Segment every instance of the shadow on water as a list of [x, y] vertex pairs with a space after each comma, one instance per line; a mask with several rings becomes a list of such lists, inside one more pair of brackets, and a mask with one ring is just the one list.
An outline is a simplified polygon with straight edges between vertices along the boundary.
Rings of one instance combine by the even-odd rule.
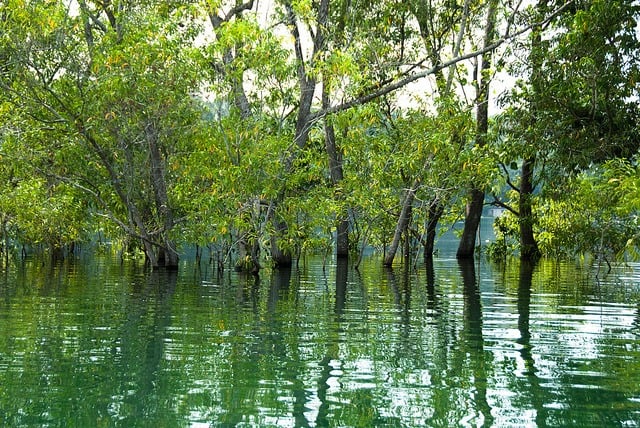
[[336, 261], [335, 288], [335, 308], [336, 322], [341, 321], [345, 307], [348, 277], [349, 272], [347, 259], [343, 258], [338, 258]]
[[427, 305], [430, 310], [437, 311], [438, 307], [438, 299], [436, 291], [435, 282], [435, 272], [433, 258], [426, 258], [425, 261], [426, 285], [427, 295]]
[[555, 265], [543, 276], [545, 265], [511, 264], [502, 276], [490, 266], [434, 259], [422, 269], [383, 270], [373, 262], [357, 272], [341, 259], [320, 275], [320, 265], [264, 272], [261, 278], [229, 272], [219, 279], [203, 280], [200, 271], [187, 277], [174, 271], [149, 272], [133, 265], [68, 263], [52, 267], [33, 264], [0, 277], [0, 349], [0, 425], [7, 426], [229, 426], [565, 426], [632, 426], [638, 415], [638, 331], [640, 311], [636, 300], [596, 303], [597, 293], [572, 298], [571, 289], [586, 293], [572, 275], [559, 292]]
[[409, 263], [405, 263], [402, 267], [401, 280], [402, 281], [398, 282], [395, 269], [391, 267], [387, 267], [383, 268], [386, 276], [387, 282], [390, 286], [392, 293], [393, 293], [394, 303], [400, 316], [400, 322], [403, 340], [400, 342], [407, 345], [411, 326], [411, 272]]
[[[284, 335], [277, 333], [273, 336], [273, 345], [278, 355], [287, 356], [283, 369], [283, 377], [291, 386], [291, 393], [293, 397], [292, 415], [294, 419], [296, 427], [306, 427], [310, 426], [305, 414], [309, 397], [304, 385], [304, 373], [301, 369], [302, 365], [300, 354], [299, 334], [296, 343], [289, 343]], [[278, 314], [276, 307], [279, 299], [286, 299], [289, 304], [292, 300], [295, 307], [299, 300], [299, 276], [295, 276], [296, 280], [292, 284], [293, 268], [289, 266], [276, 269], [272, 272], [269, 298], [268, 311], [272, 325], [270, 331], [275, 332], [281, 332], [286, 331], [286, 324]]]
[[633, 324], [634, 326], [634, 328], [635, 334], [640, 336], [640, 302], [639, 300], [636, 310], [636, 316]]

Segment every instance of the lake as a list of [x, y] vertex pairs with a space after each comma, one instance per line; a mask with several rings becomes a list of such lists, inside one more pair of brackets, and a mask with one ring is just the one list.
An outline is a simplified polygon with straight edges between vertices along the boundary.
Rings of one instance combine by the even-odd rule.
[[450, 426], [545, 427], [630, 427], [640, 425], [640, 273], [627, 265], [608, 275], [577, 263], [542, 261], [534, 267], [515, 260], [499, 266], [482, 261], [465, 265], [445, 256], [413, 268], [382, 269], [380, 258], [366, 258], [358, 271], [335, 261], [307, 258], [291, 270], [263, 271], [259, 278], [226, 271], [219, 273], [207, 265], [184, 260], [178, 272], [149, 272], [134, 262], [87, 256], [54, 265], [30, 258], [0, 273], [0, 426], [17, 427], [443, 427]]

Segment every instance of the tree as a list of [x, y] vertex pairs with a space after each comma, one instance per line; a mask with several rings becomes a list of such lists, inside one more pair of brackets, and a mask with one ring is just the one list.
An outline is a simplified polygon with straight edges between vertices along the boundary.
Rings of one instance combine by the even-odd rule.
[[[640, 203], [637, 185], [638, 169], [634, 162], [620, 159], [614, 159], [588, 169], [553, 190], [555, 197], [547, 197], [542, 200], [539, 207], [540, 227], [538, 238], [543, 254], [558, 257], [567, 257], [575, 254], [592, 255], [600, 262], [606, 263], [610, 267], [610, 262], [628, 255], [637, 259], [638, 237], [638, 220], [637, 215]], [[571, 194], [571, 197], [563, 197], [558, 194]]]
[[[42, 173], [83, 191], [97, 206], [96, 214], [115, 222], [125, 234], [139, 242], [151, 266], [177, 267], [178, 252], [171, 234], [177, 220], [171, 196], [168, 166], [176, 140], [187, 138], [196, 125], [198, 116], [190, 94], [197, 86], [194, 58], [184, 46], [195, 34], [179, 26], [185, 16], [181, 11], [162, 2], [137, 4], [126, 2], [80, 2], [77, 13], [61, 3], [41, 4], [17, 1], [3, 8], [4, 23], [3, 56], [11, 68], [0, 81], [9, 101], [25, 116], [30, 117], [44, 127], [53, 129], [62, 142], [62, 149], [71, 157], [64, 160], [66, 170], [49, 168]], [[45, 136], [44, 144], [56, 144]]]
[[[492, 77], [492, 58], [493, 52], [489, 51], [477, 58], [481, 64], [475, 76], [476, 98], [476, 145], [480, 148], [485, 147], [489, 126], [489, 90]], [[468, 201], [466, 205], [464, 226], [457, 251], [456, 256], [460, 259], [473, 257], [476, 245], [476, 238], [484, 205], [485, 192], [477, 183], [473, 183], [469, 192]], [[490, 46], [495, 36], [496, 19], [498, 6], [497, 1], [490, 1], [487, 10], [486, 23], [483, 47]]]
[[[420, 35], [425, 46], [425, 56], [435, 68], [443, 63], [443, 56], [448, 46], [447, 41], [455, 35], [454, 42], [450, 48], [454, 57], [458, 56], [463, 40], [470, 11], [470, 2], [465, 2], [464, 8], [459, 8], [457, 4], [451, 5], [442, 4], [434, 5], [430, 2], [418, 1], [410, 3], [410, 8], [417, 21]], [[425, 160], [423, 169], [413, 179], [411, 185], [407, 186], [401, 200], [401, 206], [393, 237], [382, 264], [388, 266], [392, 264], [398, 247], [403, 235], [408, 243], [409, 237], [407, 233], [411, 219], [416, 192], [421, 185], [422, 177], [431, 167], [433, 156], [428, 156]], [[449, 70], [449, 77], [445, 77], [444, 68], [439, 68], [433, 73], [438, 94], [441, 100], [440, 105], [451, 106], [450, 99], [452, 95], [452, 87], [455, 65]], [[433, 198], [429, 212], [432, 220], [428, 223], [429, 227], [426, 233], [427, 241], [434, 237], [434, 232], [443, 209], [439, 198]], [[425, 248], [432, 247], [428, 243]]]
[[[638, 152], [639, 146], [635, 126], [638, 109], [634, 80], [637, 75], [638, 40], [634, 29], [638, 8], [629, 1], [607, 2], [591, 1], [572, 5], [564, 9], [554, 22], [551, 32], [540, 26], [532, 33], [528, 65], [528, 82], [518, 85], [517, 94], [507, 112], [511, 119], [505, 121], [512, 142], [527, 142], [507, 149], [502, 153], [511, 152], [511, 158], [503, 161], [503, 170], [508, 171], [506, 165], [515, 164], [514, 154], [520, 158], [520, 185], [509, 184], [518, 192], [518, 209], [511, 209], [519, 218], [521, 257], [526, 259], [537, 258], [539, 251], [535, 236], [535, 186], [540, 183], [540, 197], [544, 197], [546, 187], [551, 184], [562, 187], [561, 183], [588, 167], [618, 156], [629, 157]], [[542, 17], [553, 4], [539, 1], [535, 10]], [[549, 192], [550, 197], [557, 198], [557, 192]]]
[[[637, 134], [629, 131], [637, 118], [634, 83], [637, 72], [632, 3], [621, 0], [609, 9], [600, 2], [546, 2], [526, 11], [515, 9], [502, 21], [497, 2], [383, 1], [356, 8], [350, 1], [281, 0], [263, 17], [257, 1], [188, 3], [79, 0], [75, 3], [10, 0], [0, 7], [0, 71], [3, 160], [7, 195], [31, 188], [31, 199], [41, 202], [36, 212], [62, 210], [66, 216], [50, 216], [73, 225], [63, 237], [46, 238], [58, 246], [101, 229], [143, 251], [152, 266], [177, 266], [179, 239], [217, 247], [222, 260], [235, 252], [239, 267], [257, 272], [266, 253], [276, 265], [287, 265], [306, 251], [319, 250], [327, 254], [336, 234], [336, 254], [344, 257], [350, 248], [369, 242], [386, 249], [384, 264], [391, 265], [399, 248], [418, 242], [428, 257], [432, 254], [438, 221], [472, 190], [459, 256], [472, 255], [483, 193], [493, 173], [484, 153], [495, 148], [504, 167], [522, 167], [520, 180], [506, 179], [519, 193], [522, 248], [534, 248], [536, 184], [614, 156], [630, 157], [637, 149]], [[491, 141], [486, 96], [492, 71], [491, 53], [531, 31], [528, 68], [501, 121], [500, 141]], [[5, 199], [2, 218], [5, 234], [34, 229], [28, 239], [37, 241], [48, 232], [30, 226], [38, 216], [17, 216], [18, 208]], [[434, 87], [409, 106], [401, 105], [397, 92], [418, 80]], [[476, 100], [469, 101], [464, 92], [473, 82], [477, 87]], [[471, 110], [476, 105], [476, 124], [472, 127]], [[486, 26], [473, 26], [481, 15]], [[467, 65], [478, 66], [471, 76]], [[597, 45], [594, 53], [583, 48]]]

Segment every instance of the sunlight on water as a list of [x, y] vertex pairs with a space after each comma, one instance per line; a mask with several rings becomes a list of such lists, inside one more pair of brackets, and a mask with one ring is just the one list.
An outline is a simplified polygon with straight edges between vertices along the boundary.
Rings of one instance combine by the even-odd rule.
[[384, 270], [377, 259], [367, 260], [359, 272], [341, 265], [324, 266], [313, 258], [291, 271], [265, 272], [256, 278], [184, 263], [180, 273], [162, 272], [147, 273], [136, 267], [100, 259], [51, 267], [34, 261], [6, 274], [0, 283], [0, 426], [319, 426], [367, 427], [372, 426], [638, 426], [640, 415], [640, 274], [628, 267], [598, 280], [590, 270], [571, 264], [543, 262], [534, 268], [514, 262], [502, 266], [458, 264], [455, 260], [442, 259], [416, 270]]

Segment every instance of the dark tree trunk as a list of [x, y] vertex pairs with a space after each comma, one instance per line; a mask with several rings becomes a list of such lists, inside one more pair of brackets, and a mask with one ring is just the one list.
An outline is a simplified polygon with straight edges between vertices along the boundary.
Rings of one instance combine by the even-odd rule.
[[538, 246], [534, 236], [533, 229], [534, 221], [532, 209], [532, 200], [534, 187], [533, 184], [533, 174], [535, 163], [535, 158], [531, 157], [523, 160], [521, 174], [521, 180], [519, 200], [519, 205], [520, 251], [520, 256], [522, 260], [534, 260], [539, 258], [540, 254]]
[[292, 265], [292, 255], [290, 251], [282, 249], [278, 241], [278, 237], [283, 236], [288, 229], [286, 223], [280, 220], [274, 218], [275, 229], [275, 234], [271, 238], [271, 257], [273, 262], [276, 267], [288, 267]]
[[337, 219], [337, 225], [336, 248], [336, 257], [339, 258], [347, 259], [349, 255], [349, 234], [350, 224], [348, 219], [348, 215], [345, 211], [342, 215], [342, 217]]
[[437, 234], [437, 226], [440, 219], [444, 212], [444, 206], [439, 201], [435, 200], [430, 203], [427, 224], [427, 228], [423, 245], [423, 255], [425, 259], [429, 259], [433, 257], [435, 243], [435, 239]]
[[[302, 40], [295, 12], [291, 4], [285, 2], [286, 20], [293, 39], [293, 47], [297, 63], [297, 72], [299, 94], [298, 109], [296, 117], [294, 141], [295, 145], [298, 150], [304, 149], [309, 139], [309, 133], [312, 128], [315, 117], [311, 111], [317, 84], [317, 80], [313, 73], [307, 73], [306, 67], [313, 68], [313, 62], [325, 48], [325, 37], [328, 30], [327, 26], [329, 7], [329, 0], [322, 0], [317, 4], [318, 22], [317, 28], [313, 36], [313, 51], [310, 62], [306, 63], [302, 45]], [[276, 234], [271, 240], [271, 256], [275, 266], [290, 266], [292, 262], [292, 256], [290, 252], [282, 249], [279, 245], [278, 236], [282, 236], [287, 229], [287, 225], [281, 220], [274, 219]], [[294, 151], [285, 161], [284, 170], [288, 173], [292, 171], [295, 158], [298, 154]], [[274, 211], [277, 211], [280, 204], [286, 195], [284, 189], [274, 204]]]
[[178, 268], [179, 256], [175, 248], [175, 244], [169, 239], [169, 234], [174, 225], [173, 211], [170, 205], [165, 178], [165, 170], [164, 161], [160, 150], [157, 131], [154, 125], [150, 123], [146, 128], [146, 133], [149, 152], [151, 181], [155, 199], [155, 203], [159, 222], [162, 228], [161, 236], [162, 246], [159, 250], [156, 262], [159, 266], [161, 264], [168, 268]]
[[[532, 209], [532, 203], [534, 187], [533, 180], [536, 159], [535, 154], [524, 155], [521, 168], [519, 203], [520, 254], [521, 260], [536, 260], [541, 255], [533, 232], [534, 221]], [[543, 91], [543, 77], [541, 73], [544, 52], [541, 33], [543, 29], [539, 25], [532, 28], [532, 36], [530, 57], [531, 67], [531, 82], [533, 97], [530, 103], [531, 127], [534, 131], [529, 137], [531, 146], [535, 147], [536, 134], [535, 129], [537, 125], [536, 120], [539, 108], [537, 98]], [[540, 16], [544, 16], [547, 8], [547, 0], [540, 0], [536, 6]]]
[[[152, 267], [158, 267], [156, 249], [145, 224], [146, 218], [130, 195], [130, 189], [123, 182], [121, 174], [117, 171], [110, 153], [102, 147], [90, 130], [80, 124], [78, 131], [88, 143], [98, 156], [102, 165], [106, 170], [108, 174], [114, 190], [127, 211], [127, 223], [121, 221], [114, 215], [108, 216], [114, 221], [126, 232], [128, 236], [139, 240], [143, 247], [146, 258]], [[97, 194], [93, 194], [99, 202], [106, 206], [104, 202]]]
[[[343, 197], [339, 184], [343, 181], [344, 175], [342, 157], [342, 153], [336, 142], [335, 130], [329, 118], [325, 118], [325, 146], [328, 157], [328, 161], [331, 180], [335, 190], [335, 198], [340, 201]], [[349, 226], [348, 213], [345, 209], [336, 220], [337, 233], [336, 240], [336, 258], [348, 258], [349, 254]], [[326, 83], [323, 86], [323, 91], [322, 98], [323, 108], [329, 108], [329, 95]]]
[[53, 244], [53, 243], [49, 245], [50, 254], [50, 258], [52, 262], [59, 262], [64, 260], [65, 258], [65, 254], [63, 246], [62, 246], [58, 244]]
[[476, 241], [477, 233], [480, 223], [484, 202], [485, 195], [483, 191], [474, 188], [470, 192], [470, 199], [466, 206], [466, 212], [464, 226], [456, 255], [457, 259], [473, 258], [476, 245]]

